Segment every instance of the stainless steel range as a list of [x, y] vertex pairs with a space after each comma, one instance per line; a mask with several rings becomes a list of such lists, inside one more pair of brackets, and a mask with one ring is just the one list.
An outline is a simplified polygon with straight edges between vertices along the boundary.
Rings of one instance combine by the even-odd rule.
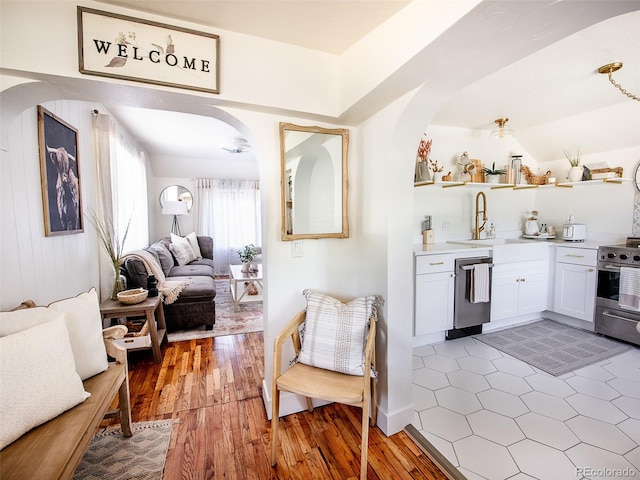
[[635, 327], [640, 321], [640, 311], [619, 305], [619, 297], [621, 268], [629, 268], [640, 269], [640, 238], [633, 237], [628, 239], [626, 244], [600, 247], [598, 251], [598, 268], [596, 310], [594, 321], [595, 332], [635, 344], [640, 346], [640, 334]]

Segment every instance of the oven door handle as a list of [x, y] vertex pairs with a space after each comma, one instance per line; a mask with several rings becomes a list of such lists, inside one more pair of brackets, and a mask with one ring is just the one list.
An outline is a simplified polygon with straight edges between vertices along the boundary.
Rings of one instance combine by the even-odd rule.
[[620, 267], [612, 265], [613, 264], [606, 264], [601, 267], [601, 268], [606, 270], [617, 271], [615, 272], [620, 272]]

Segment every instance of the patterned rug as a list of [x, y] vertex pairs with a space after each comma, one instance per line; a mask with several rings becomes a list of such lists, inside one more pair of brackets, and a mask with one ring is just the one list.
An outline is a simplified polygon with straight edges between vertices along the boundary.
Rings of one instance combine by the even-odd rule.
[[216, 279], [216, 295], [215, 300], [216, 306], [215, 323], [212, 330], [206, 330], [204, 326], [195, 329], [176, 331], [168, 334], [168, 341], [170, 342], [246, 333], [259, 331], [263, 331], [263, 317], [262, 310], [263, 306], [262, 302], [240, 304], [237, 312], [234, 311], [234, 305], [228, 279]]
[[584, 367], [631, 349], [630, 345], [590, 332], [568, 326], [546, 319], [534, 323], [490, 333], [473, 336], [478, 340], [544, 371], [556, 376]]
[[73, 480], [161, 480], [172, 428], [172, 421], [165, 421], [142, 422], [132, 424], [133, 437], [123, 437], [120, 427], [109, 427], [95, 436], [74, 474]]

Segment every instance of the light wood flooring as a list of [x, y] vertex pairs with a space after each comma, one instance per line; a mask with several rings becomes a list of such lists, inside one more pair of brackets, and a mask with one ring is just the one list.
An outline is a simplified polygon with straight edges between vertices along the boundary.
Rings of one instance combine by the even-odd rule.
[[[312, 413], [304, 412], [287, 416], [281, 420], [279, 459], [276, 468], [270, 465], [270, 426], [262, 400], [263, 360], [263, 333], [245, 334], [162, 344], [163, 364], [155, 364], [149, 351], [129, 352], [129, 361], [132, 414], [134, 422], [168, 419], [175, 419], [163, 479], [229, 479], [250, 480], [273, 479], [357, 479], [359, 475], [361, 409], [335, 404], [317, 408]], [[388, 438], [376, 426], [370, 429], [368, 479], [443, 479], [447, 478], [421, 451], [403, 431]]]

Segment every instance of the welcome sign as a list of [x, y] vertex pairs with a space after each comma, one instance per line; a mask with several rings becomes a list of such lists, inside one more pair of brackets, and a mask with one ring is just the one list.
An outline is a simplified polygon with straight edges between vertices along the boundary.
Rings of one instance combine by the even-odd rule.
[[78, 19], [79, 69], [81, 73], [188, 89], [219, 94], [219, 37], [216, 35], [81, 7], [77, 8]]

